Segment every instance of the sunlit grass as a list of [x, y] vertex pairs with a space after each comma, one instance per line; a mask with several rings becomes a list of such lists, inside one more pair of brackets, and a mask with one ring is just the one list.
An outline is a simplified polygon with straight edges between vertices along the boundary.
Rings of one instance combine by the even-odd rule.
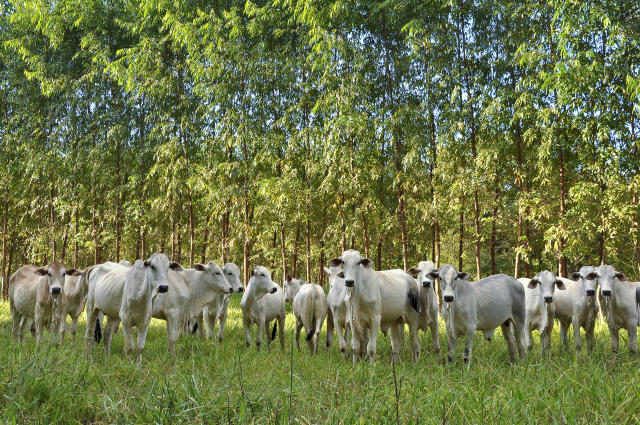
[[[287, 353], [283, 353], [275, 340], [270, 353], [245, 347], [238, 296], [231, 303], [225, 338], [222, 344], [199, 340], [193, 336], [180, 336], [175, 359], [167, 355], [164, 322], [154, 320], [148, 336], [142, 367], [124, 355], [121, 330], [114, 337], [111, 357], [105, 361], [102, 345], [95, 347], [87, 357], [83, 343], [85, 324], [83, 315], [79, 328], [79, 338], [73, 347], [68, 338], [64, 346], [55, 348], [47, 344], [36, 350], [34, 338], [27, 334], [24, 346], [15, 346], [10, 337], [11, 323], [8, 302], [0, 303], [0, 361], [3, 366], [0, 375], [0, 423], [123, 423], [287, 423], [290, 381], [290, 349], [295, 320], [291, 312], [287, 316], [286, 341]], [[499, 330], [491, 344], [477, 335], [472, 366], [468, 373], [462, 362], [460, 345], [455, 364], [445, 365], [446, 339], [441, 326], [441, 354], [434, 354], [431, 349], [430, 336], [421, 334], [423, 351], [419, 363], [412, 365], [407, 351], [397, 369], [400, 386], [400, 423], [431, 423], [638, 423], [640, 419], [640, 361], [628, 353], [624, 330], [619, 354], [611, 354], [607, 325], [597, 323], [595, 352], [574, 361], [573, 350], [566, 352], [559, 347], [558, 325], [554, 331], [551, 354], [544, 358], [540, 355], [538, 334], [534, 334], [535, 347], [526, 361], [516, 365], [509, 365], [507, 350]], [[380, 335], [376, 365], [361, 363], [356, 366], [342, 359], [336, 345], [326, 352], [323, 333], [322, 348], [317, 356], [310, 356], [304, 344], [302, 352], [293, 352], [292, 423], [396, 423], [394, 387], [389, 340]]]

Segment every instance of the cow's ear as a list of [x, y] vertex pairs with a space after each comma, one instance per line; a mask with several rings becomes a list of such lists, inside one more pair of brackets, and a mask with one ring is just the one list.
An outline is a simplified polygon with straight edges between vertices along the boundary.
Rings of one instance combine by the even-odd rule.
[[292, 280], [292, 276], [291, 275], [287, 275], [286, 280], [289, 284]]
[[151, 261], [147, 259], [147, 260], [144, 261], [144, 265], [145, 267], [149, 267], [151, 265]]
[[207, 269], [206, 268], [203, 264], [199, 263], [194, 263], [193, 268], [198, 271], [203, 272]]
[[529, 280], [528, 287], [530, 289], [534, 289], [538, 286], [539, 282], [536, 278]]
[[439, 269], [433, 269], [429, 274], [430, 277], [435, 278], [439, 278]]
[[619, 279], [621, 281], [625, 281], [627, 280], [626, 276], [622, 273], [621, 272], [617, 272], [615, 275], [617, 279]]
[[170, 262], [169, 264], [169, 268], [175, 271], [182, 271], [184, 270], [182, 266], [179, 263], [175, 262]]
[[566, 288], [565, 284], [562, 280], [558, 279], [557, 279], [555, 283], [557, 288], [561, 290], [565, 290]]
[[471, 276], [468, 273], [464, 272], [459, 272], [457, 278], [461, 280], [466, 280]]
[[586, 278], [589, 280], [593, 280], [597, 278], [598, 276], [597, 272], [593, 272], [589, 274]]
[[254, 274], [254, 270], [251, 270], [251, 275], [253, 278]]
[[68, 269], [67, 268], [65, 272], [67, 276], [79, 276], [83, 274], [83, 271], [72, 268]]
[[329, 268], [325, 266], [323, 267], [324, 271], [328, 274], [331, 274], [331, 272]]
[[419, 272], [419, 270], [417, 268], [413, 267], [406, 271], [409, 274], [413, 276], [416, 276]]
[[48, 274], [48, 268], [42, 267], [41, 267], [37, 269], [36, 268], [35, 273], [41, 276], [44, 276]]
[[580, 273], [578, 272], [573, 272], [572, 275], [572, 280], [577, 281], [578, 281], [580, 277]]
[[342, 265], [343, 264], [343, 260], [341, 258], [337, 257], [335, 258], [334, 258], [329, 261], [329, 265], [333, 267], [338, 267]]
[[341, 271], [338, 275], [339, 278], [343, 278], [345, 277], [344, 272]]
[[372, 261], [370, 259], [366, 258], [365, 258], [361, 260], [360, 263], [363, 267], [370, 268], [372, 264]]

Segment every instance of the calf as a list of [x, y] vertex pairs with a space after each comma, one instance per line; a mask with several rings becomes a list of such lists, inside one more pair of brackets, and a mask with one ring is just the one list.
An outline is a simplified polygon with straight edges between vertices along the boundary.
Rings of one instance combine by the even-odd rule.
[[377, 338], [381, 326], [390, 328], [392, 351], [392, 362], [397, 361], [404, 338], [404, 326], [399, 325], [404, 322], [409, 323], [411, 354], [414, 363], [418, 359], [420, 346], [417, 334], [420, 308], [418, 289], [414, 279], [408, 274], [402, 270], [375, 271], [371, 268], [372, 262], [367, 258], [362, 258], [359, 252], [354, 250], [346, 250], [340, 258], [335, 258], [330, 261], [330, 265], [334, 267], [342, 266], [346, 286], [353, 289], [350, 299], [352, 308], [351, 325], [352, 336], [351, 340], [352, 356], [354, 364], [358, 361], [360, 354], [360, 343], [368, 336], [367, 351], [370, 362], [374, 362], [375, 358]]
[[125, 354], [131, 354], [134, 350], [134, 342], [132, 329], [135, 325], [138, 331], [137, 342], [137, 358], [141, 361], [152, 312], [152, 303], [158, 293], [168, 292], [168, 269], [183, 270], [178, 263], [170, 262], [165, 254], [155, 253], [146, 261], [138, 260], [130, 267], [111, 262], [91, 268], [86, 272], [88, 283], [87, 316], [87, 334], [86, 339], [89, 349], [93, 343], [94, 329], [99, 310], [107, 316], [107, 323], [104, 330], [105, 355], [109, 356], [112, 335], [122, 320], [125, 343]]
[[432, 271], [430, 276], [440, 279], [444, 303], [444, 317], [447, 329], [448, 343], [448, 360], [453, 362], [458, 336], [465, 336], [466, 342], [464, 353], [464, 360], [470, 368], [473, 342], [476, 330], [485, 331], [492, 331], [500, 325], [507, 344], [511, 362], [515, 361], [514, 334], [520, 358], [524, 360], [526, 353], [524, 338], [524, 328], [526, 315], [525, 306], [525, 294], [522, 284], [512, 277], [504, 275], [493, 275], [473, 283], [466, 282], [469, 274], [457, 271], [453, 265], [445, 265]]
[[87, 287], [82, 275], [84, 272], [82, 271], [72, 274], [67, 271], [64, 287], [64, 298], [63, 303], [65, 307], [65, 316], [62, 331], [61, 339], [63, 343], [66, 331], [66, 315], [70, 316], [71, 320], [70, 331], [72, 344], [75, 343], [75, 339], [77, 331], [78, 318], [84, 310], [87, 298]]
[[597, 268], [600, 289], [604, 302], [602, 305], [609, 329], [610, 333], [612, 348], [613, 352], [617, 352], [619, 348], [619, 329], [623, 328], [627, 330], [629, 341], [629, 351], [634, 354], [638, 351], [637, 341], [638, 311], [638, 304], [636, 292], [638, 287], [638, 283], [628, 282], [626, 276], [622, 273], [618, 272], [610, 265], [602, 265]]
[[408, 273], [417, 277], [417, 284], [419, 289], [421, 308], [419, 316], [419, 329], [426, 333], [427, 329], [430, 329], [434, 351], [437, 353], [440, 351], [439, 334], [438, 305], [438, 298], [434, 288], [435, 284], [435, 279], [431, 276], [431, 272], [435, 269], [435, 264], [430, 261], [421, 261], [416, 268], [409, 269]]
[[567, 350], [569, 347], [569, 342], [567, 336], [567, 330], [570, 325], [573, 325], [575, 349], [576, 358], [579, 355], [582, 344], [580, 333], [580, 326], [585, 330], [588, 351], [592, 353], [593, 347], [593, 340], [595, 321], [598, 312], [598, 308], [596, 300], [596, 280], [598, 275], [595, 267], [591, 266], [583, 266], [578, 272], [574, 272], [572, 276], [573, 280], [559, 278], [565, 284], [566, 290], [557, 292], [554, 296], [555, 316], [561, 324], [560, 334], [563, 345]]
[[[269, 349], [271, 343], [275, 336], [278, 325], [280, 326], [279, 337], [282, 350], [284, 351], [284, 330], [286, 310], [285, 309], [285, 297], [282, 289], [271, 280], [271, 275], [268, 269], [258, 265], [251, 273], [251, 278], [241, 301], [241, 307], [243, 314], [243, 322], [247, 348], [251, 343], [250, 328], [251, 324], [257, 324], [258, 328], [256, 339], [256, 346], [259, 351], [263, 336], [266, 331], [267, 342], [267, 349]], [[268, 332], [268, 325], [275, 318], [277, 321], [274, 325], [271, 335]]]
[[555, 288], [565, 290], [564, 282], [557, 277], [553, 272], [545, 270], [537, 274], [533, 279], [523, 278], [517, 279], [523, 286], [525, 293], [526, 316], [525, 321], [525, 341], [527, 348], [531, 349], [533, 344], [531, 334], [533, 330], [539, 330], [540, 334], [541, 350], [543, 354], [547, 353], [550, 349], [551, 337], [556, 309], [554, 302], [555, 294]]
[[[203, 336], [203, 329], [202, 316], [206, 325], [206, 338], [212, 338], [214, 334], [215, 324], [219, 320], [217, 338], [220, 343], [223, 339], [224, 329], [227, 318], [231, 293], [226, 294], [220, 293], [215, 296], [213, 300], [205, 305], [203, 309], [202, 315], [198, 317], [198, 327], [199, 337]], [[240, 269], [235, 263], [226, 263], [222, 268], [226, 280], [231, 284], [232, 292], [242, 293], [244, 290], [240, 280]]]
[[12, 274], [9, 280], [9, 292], [10, 308], [12, 316], [12, 331], [14, 339], [22, 343], [25, 329], [30, 328], [32, 323], [35, 322], [37, 345], [41, 343], [44, 325], [50, 324], [50, 330], [55, 339], [62, 329], [64, 324], [65, 311], [63, 302], [65, 278], [67, 274], [75, 276], [80, 275], [81, 272], [74, 269], [67, 269], [63, 263], [53, 262], [47, 266], [38, 268], [34, 266], [28, 265], [22, 267]]
[[329, 275], [329, 281], [330, 287], [327, 299], [328, 304], [327, 329], [327, 338], [326, 347], [330, 348], [333, 338], [334, 327], [338, 338], [341, 355], [346, 356], [347, 348], [346, 334], [350, 331], [351, 312], [350, 291], [345, 285], [344, 278], [340, 276], [341, 268], [337, 267], [324, 267], [325, 272]]
[[203, 307], [210, 302], [220, 294], [231, 294], [232, 288], [225, 277], [221, 268], [214, 261], [206, 264], [195, 263], [192, 269], [175, 270], [169, 269], [168, 278], [169, 291], [165, 293], [159, 293], [152, 306], [152, 317], [167, 321], [167, 339], [169, 352], [175, 355], [175, 345], [180, 327], [188, 320], [202, 315]]
[[327, 315], [328, 305], [323, 289], [320, 285], [308, 283], [288, 276], [285, 283], [285, 300], [293, 302], [293, 312], [296, 318], [296, 329], [295, 336], [297, 349], [300, 350], [299, 338], [301, 329], [303, 326], [307, 335], [306, 339], [311, 353], [317, 353], [318, 341], [324, 320]]

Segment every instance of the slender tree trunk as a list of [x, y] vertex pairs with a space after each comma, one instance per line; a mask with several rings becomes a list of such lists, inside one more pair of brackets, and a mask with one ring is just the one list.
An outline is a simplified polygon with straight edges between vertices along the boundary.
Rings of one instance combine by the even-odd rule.
[[94, 248], [94, 264], [99, 264], [99, 253], [98, 240], [97, 217], [97, 210], [96, 187], [97, 183], [95, 173], [94, 176], [92, 190], [93, 205], [92, 212], [92, 229]]
[[120, 137], [116, 136], [116, 185], [117, 189], [116, 196], [115, 224], [116, 263], [120, 261], [120, 209], [121, 193], [120, 170], [120, 143], [119, 138]]
[[7, 264], [7, 230], [8, 218], [9, 196], [7, 192], [5, 199], [3, 211], [3, 220], [2, 243], [2, 268], [0, 271], [0, 275], [2, 278], [3, 285], [2, 288], [2, 298], [7, 300], [8, 294], [8, 285], [9, 267]]
[[633, 218], [632, 226], [636, 233], [633, 244], [634, 244], [634, 249], [636, 260], [636, 264], [639, 276], [640, 274], [640, 244], [638, 241], [639, 237], [638, 232], [638, 228], [640, 221], [640, 211], [639, 206], [638, 193], [637, 189], [634, 190], [632, 204], [634, 206], [635, 212]]
[[[524, 196], [524, 190], [525, 186], [524, 181], [524, 168], [522, 150], [522, 136], [520, 124], [516, 123], [515, 131], [516, 147], [517, 169], [518, 167], [517, 183], [518, 191], [520, 196]], [[518, 209], [518, 222], [516, 248], [515, 269], [514, 275], [516, 279], [520, 277], [522, 254], [522, 242], [525, 223], [524, 222], [524, 215], [522, 207], [519, 202]], [[512, 81], [512, 86], [515, 90], [515, 81]]]
[[309, 200], [307, 194], [307, 200], [305, 206], [305, 212], [306, 216], [305, 221], [305, 239], [306, 261], [306, 280], [308, 283], [311, 279], [311, 255], [310, 232], [309, 207]]
[[325, 243], [326, 223], [326, 210], [323, 210], [322, 219], [322, 234], [320, 240], [320, 247], [319, 270], [319, 277], [318, 281], [321, 286], [324, 286], [325, 280], [324, 266], [325, 264]]
[[[369, 238], [367, 220], [366, 213], [361, 209], [362, 222], [363, 224], [364, 241], [365, 257], [369, 259]], [[362, 208], [362, 201], [360, 207]]]
[[299, 223], [296, 226], [296, 230], [293, 250], [291, 262], [292, 266], [292, 270], [291, 274], [294, 276], [297, 276], [297, 270], [298, 250], [298, 246], [300, 235], [300, 229], [301, 227]]
[[382, 246], [383, 242], [381, 233], [379, 235], [377, 245], [377, 253], [376, 266], [376, 270], [382, 270]]
[[50, 198], [49, 196], [50, 204], [50, 212], [51, 234], [52, 240], [51, 244], [52, 250], [52, 262], [57, 262], [56, 251], [56, 244], [55, 225], [55, 221], [54, 198], [54, 188], [53, 177], [50, 186]]
[[206, 255], [207, 247], [209, 236], [209, 226], [210, 220], [208, 220], [205, 224], [205, 226], [203, 238], [203, 243], [202, 250], [201, 263], [205, 264], [206, 262]]
[[558, 270], [559, 270], [558, 275], [561, 277], [566, 277], [567, 269], [567, 260], [564, 254], [564, 248], [565, 240], [564, 233], [566, 230], [564, 220], [566, 211], [565, 202], [566, 198], [565, 179], [565, 171], [564, 156], [562, 142], [560, 142], [558, 147], [559, 149], [559, 158], [560, 180], [560, 215], [561, 229], [562, 233], [558, 242], [559, 263]]
[[462, 199], [461, 201], [460, 212], [459, 235], [459, 251], [458, 271], [462, 272], [463, 268], [463, 251], [464, 229], [464, 212], [462, 204]]
[[228, 234], [229, 228], [230, 206], [230, 199], [227, 199], [225, 206], [225, 210], [222, 217], [222, 235], [221, 239], [222, 249], [222, 262], [224, 265], [227, 261], [228, 253]]
[[283, 279], [283, 283], [287, 276], [286, 250], [286, 241], [285, 228], [283, 223], [280, 223], [280, 234], [281, 256], [282, 267]]
[[173, 199], [173, 195], [171, 192], [169, 199], [169, 207], [171, 211], [171, 261], [176, 261], [176, 224], [174, 216]]
[[65, 262], [67, 245], [68, 241], [68, 229], [65, 228], [63, 235], [63, 240], [61, 253], [60, 257], [60, 261]]
[[490, 247], [491, 269], [491, 274], [496, 274], [495, 248], [496, 236], [496, 226], [497, 218], [499, 207], [499, 189], [500, 188], [496, 187], [495, 192], [495, 198], [494, 207], [492, 215], [492, 224], [490, 242]]

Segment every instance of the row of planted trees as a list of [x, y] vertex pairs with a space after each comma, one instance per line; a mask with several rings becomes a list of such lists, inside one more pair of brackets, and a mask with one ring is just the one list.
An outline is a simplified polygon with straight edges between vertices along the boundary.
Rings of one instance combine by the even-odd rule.
[[452, 263], [478, 277], [501, 271], [523, 277], [546, 267], [563, 275], [582, 264], [611, 263], [632, 277], [640, 274], [640, 198], [640, 7], [633, 1], [365, 1], [192, 1], [2, 0], [0, 22], [0, 203], [2, 222], [2, 274], [4, 279], [21, 264], [62, 260], [76, 267], [111, 260], [143, 258], [158, 250], [185, 264], [210, 260], [241, 263], [246, 277], [252, 266], [263, 263], [276, 270], [276, 278], [291, 274], [322, 283], [325, 260], [351, 247], [361, 250], [380, 268], [408, 267], [423, 259]]

